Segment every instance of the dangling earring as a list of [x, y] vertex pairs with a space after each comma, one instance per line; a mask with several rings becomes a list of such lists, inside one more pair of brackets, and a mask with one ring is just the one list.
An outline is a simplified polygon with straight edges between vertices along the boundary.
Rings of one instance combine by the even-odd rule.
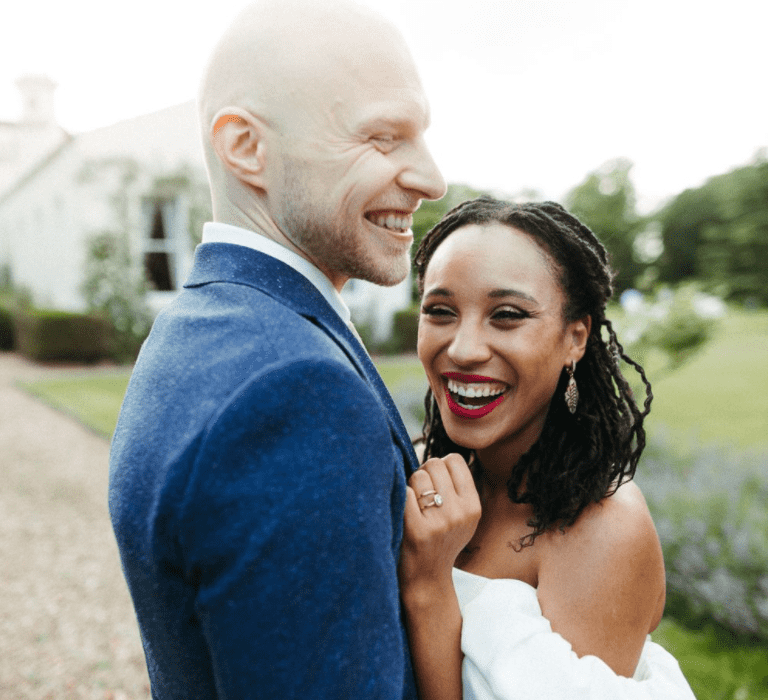
[[566, 367], [569, 378], [565, 393], [565, 402], [571, 414], [575, 413], [578, 404], [579, 394], [576, 382], [574, 377], [574, 373], [576, 368], [576, 361], [572, 360], [572, 367]]

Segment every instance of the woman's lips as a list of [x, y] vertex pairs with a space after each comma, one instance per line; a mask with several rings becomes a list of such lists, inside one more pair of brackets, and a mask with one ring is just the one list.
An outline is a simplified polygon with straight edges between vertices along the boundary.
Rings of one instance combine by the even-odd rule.
[[[454, 372], [446, 372], [442, 374], [446, 397], [449, 409], [456, 415], [462, 418], [480, 418], [487, 415], [500, 404], [510, 387], [505, 383], [487, 376]], [[476, 406], [469, 406], [473, 401], [487, 397], [489, 402]], [[454, 399], [452, 392], [456, 392], [458, 400]]]
[[467, 408], [458, 404], [452, 397], [446, 386], [445, 393], [449, 409], [456, 415], [462, 418], [472, 419], [473, 418], [480, 418], [488, 414], [496, 408], [505, 398], [505, 394], [500, 395], [490, 403], [473, 409]]

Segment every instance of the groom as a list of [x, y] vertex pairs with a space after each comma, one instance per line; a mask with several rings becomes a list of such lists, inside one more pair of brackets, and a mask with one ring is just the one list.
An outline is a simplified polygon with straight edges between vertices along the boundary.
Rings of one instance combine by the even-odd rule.
[[400, 611], [396, 574], [407, 476], [417, 463], [396, 408], [349, 323], [349, 313], [338, 292], [350, 277], [393, 286], [408, 275], [412, 216], [422, 199], [441, 198], [446, 187], [423, 141], [429, 108], [407, 47], [394, 27], [360, 6], [344, 1], [273, 0], [250, 5], [223, 36], [203, 77], [199, 110], [215, 222], [206, 224], [190, 278], [176, 301], [159, 315], [135, 367], [112, 443], [109, 504], [121, 557], [139, 623], [155, 700], [234, 698], [416, 698]]

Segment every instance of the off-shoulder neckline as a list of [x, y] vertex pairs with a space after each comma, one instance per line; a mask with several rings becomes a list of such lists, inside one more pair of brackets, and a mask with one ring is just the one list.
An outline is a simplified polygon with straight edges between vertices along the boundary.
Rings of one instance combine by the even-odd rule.
[[463, 575], [486, 581], [509, 581], [521, 584], [535, 593], [537, 593], [537, 589], [535, 587], [524, 581], [519, 579], [501, 578], [491, 578], [463, 570], [453, 566], [453, 570], [459, 572]]

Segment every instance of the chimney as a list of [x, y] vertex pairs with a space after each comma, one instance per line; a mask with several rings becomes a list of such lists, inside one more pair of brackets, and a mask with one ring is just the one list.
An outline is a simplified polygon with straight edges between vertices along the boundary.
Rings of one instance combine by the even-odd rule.
[[55, 82], [45, 75], [27, 75], [20, 77], [15, 83], [21, 94], [23, 106], [22, 123], [31, 125], [44, 126], [54, 125], [56, 123], [54, 111], [54, 92], [57, 86]]

